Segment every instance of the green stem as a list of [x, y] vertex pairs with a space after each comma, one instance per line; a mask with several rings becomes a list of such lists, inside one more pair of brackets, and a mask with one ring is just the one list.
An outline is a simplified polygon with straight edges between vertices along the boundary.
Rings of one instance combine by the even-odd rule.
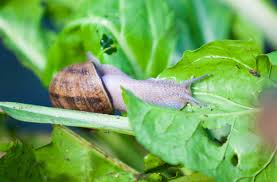
[[127, 117], [118, 116], [103, 114], [86, 112], [55, 108], [49, 107], [31, 105], [11, 102], [0, 102], [0, 107], [5, 113], [14, 118], [21, 121], [36, 123], [40, 123], [57, 124], [61, 125], [70, 126], [89, 128], [104, 130], [113, 131], [119, 133], [130, 135], [133, 135], [133, 131], [129, 124]]

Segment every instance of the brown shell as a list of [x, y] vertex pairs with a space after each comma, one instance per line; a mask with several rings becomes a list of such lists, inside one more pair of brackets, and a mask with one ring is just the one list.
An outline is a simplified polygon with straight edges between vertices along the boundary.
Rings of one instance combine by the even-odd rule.
[[102, 81], [97, 72], [93, 63], [91, 62], [87, 62], [85, 63], [72, 65], [59, 72], [52, 81], [49, 88], [49, 92], [51, 101], [54, 107], [77, 110], [93, 112], [102, 113], [112, 113], [113, 109], [108, 95], [103, 85]]

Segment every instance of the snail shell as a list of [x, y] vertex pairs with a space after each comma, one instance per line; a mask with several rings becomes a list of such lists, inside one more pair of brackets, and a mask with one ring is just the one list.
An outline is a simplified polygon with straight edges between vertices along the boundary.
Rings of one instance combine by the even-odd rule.
[[72, 65], [64, 69], [58, 73], [52, 81], [49, 88], [49, 92], [51, 101], [54, 107], [77, 110], [86, 111], [91, 112], [104, 113], [108, 114], [113, 112], [113, 108], [108, 94], [96, 69], [94, 64], [90, 61], [85, 63]]

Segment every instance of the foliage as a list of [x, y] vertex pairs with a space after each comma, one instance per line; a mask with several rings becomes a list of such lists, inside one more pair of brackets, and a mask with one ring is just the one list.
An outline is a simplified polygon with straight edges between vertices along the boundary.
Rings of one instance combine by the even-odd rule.
[[[0, 4], [0, 35], [4, 43], [17, 57], [21, 63], [34, 72], [47, 87], [55, 74], [67, 65], [86, 60], [86, 52], [91, 52], [103, 63], [114, 65], [133, 77], [141, 79], [152, 77], [171, 79], [180, 81], [210, 73], [212, 76], [193, 85], [191, 89], [194, 97], [203, 103], [203, 107], [189, 105], [180, 111], [157, 107], [143, 102], [128, 91], [123, 92], [128, 109], [128, 116], [116, 116], [59, 109], [18, 103], [0, 102], [0, 121], [3, 121], [2, 112], [18, 120], [29, 122], [53, 124], [52, 142], [37, 149], [18, 139], [8, 143], [2, 135], [9, 135], [1, 127], [0, 154], [0, 179], [6, 181], [91, 181], [171, 181], [213, 181], [213, 177], [218, 181], [275, 181], [277, 177], [274, 172], [276, 168], [275, 151], [266, 150], [254, 127], [254, 122], [259, 111], [258, 96], [265, 87], [277, 86], [277, 53], [262, 54], [265, 39], [263, 33], [246, 19], [240, 16], [220, 0], [138, 0], [134, 1], [122, 0], [82, 0], [78, 1], [68, 0], [27, 0], [23, 3], [19, 0], [2, 0]], [[104, 130], [103, 134], [87, 132], [76, 132], [56, 124]], [[150, 152], [142, 162], [141, 153], [145, 154], [144, 147]], [[123, 137], [118, 134], [107, 135], [105, 130], [127, 135]], [[224, 39], [241, 39], [241, 41], [213, 41]], [[142, 145], [134, 144], [133, 138], [132, 134]], [[144, 162], [144, 170], [140, 167]]]
[[[33, 70], [36, 74], [41, 75], [45, 69], [46, 65], [46, 48], [51, 39], [49, 33], [42, 29], [41, 22], [43, 10], [41, 6], [39, 0], [29, 0], [25, 2], [23, 7], [21, 0], [14, 0], [10, 1], [4, 1], [0, 6], [0, 32], [2, 36], [4, 43], [19, 57], [21, 62], [28, 67]], [[29, 13], [30, 9], [32, 9], [32, 13]]]
[[1, 151], [6, 153], [1, 157], [0, 162], [0, 172], [1, 180], [4, 181], [16, 181], [21, 178], [21, 181], [29, 181], [33, 182], [42, 180], [42, 176], [40, 172], [40, 165], [35, 159], [34, 151], [28, 146], [24, 145], [24, 144], [17, 140], [16, 141], [6, 144], [6, 146], [8, 146], [4, 151], [2, 147], [1, 146]]
[[257, 180], [265, 181], [269, 178], [275, 182], [274, 174], [267, 174], [265, 179], [261, 177], [268, 166], [276, 168], [273, 157], [276, 151], [265, 151], [263, 143], [255, 131], [255, 120], [256, 114], [259, 110], [257, 107], [258, 97], [264, 87], [274, 85], [274, 81], [270, 79], [270, 70], [273, 65], [264, 58], [261, 62], [255, 58], [259, 53], [258, 48], [254, 46], [253, 42], [235, 41], [221, 41], [208, 44], [194, 51], [186, 51], [181, 61], [175, 66], [161, 73], [160, 77], [175, 79], [179, 81], [188, 79], [192, 76], [197, 77], [209, 73], [213, 76], [196, 84], [191, 88], [195, 98], [203, 103], [207, 106], [200, 107], [188, 105], [181, 111], [162, 108], [144, 103], [129, 92], [127, 91], [125, 95], [125, 100], [127, 104], [129, 120], [133, 128], [138, 141], [150, 151], [164, 160], [172, 164], [182, 164], [190, 169], [202, 172], [207, 175], [214, 177], [219, 181], [236, 181], [240, 179]]
[[0, 159], [0, 177], [6, 181], [16, 181], [20, 178], [20, 181], [40, 181], [44, 180], [49, 181], [92, 181], [100, 176], [108, 174], [112, 172], [121, 172], [125, 171], [135, 175], [136, 171], [123, 163], [113, 158], [108, 156], [93, 144], [86, 141], [82, 138], [68, 129], [60, 126], [55, 126], [52, 135], [52, 142], [49, 144], [35, 150], [29, 146], [18, 141], [15, 141], [9, 145], [9, 149], [4, 151], [7, 153]]
[[[120, 68], [127, 73], [139, 78], [145, 78], [151, 76], [155, 76], [168, 66], [173, 64], [178, 60], [185, 49], [194, 49], [210, 41], [218, 39], [225, 39], [231, 37], [232, 23], [233, 11], [217, 0], [178, 1], [166, 0], [161, 1], [157, 0], [151, 1], [142, 0], [136, 1], [117, 0], [112, 2], [107, 0], [79, 1], [47, 0], [42, 4], [37, 0], [28, 0], [24, 5], [18, 0], [9, 0], [0, 4], [0, 32], [2, 32], [6, 45], [15, 52], [22, 62], [25, 65], [34, 71], [41, 79], [45, 85], [48, 85], [54, 75], [61, 69], [67, 65], [76, 62], [85, 61], [85, 52], [90, 51], [100, 59], [102, 63], [107, 63], [112, 64]], [[250, 38], [243, 36], [238, 36], [238, 38]], [[30, 9], [32, 9], [32, 13], [26, 13]], [[244, 23], [247, 31], [248, 23]], [[220, 22], [220, 28], [216, 25]], [[251, 28], [255, 33], [255, 28]]]

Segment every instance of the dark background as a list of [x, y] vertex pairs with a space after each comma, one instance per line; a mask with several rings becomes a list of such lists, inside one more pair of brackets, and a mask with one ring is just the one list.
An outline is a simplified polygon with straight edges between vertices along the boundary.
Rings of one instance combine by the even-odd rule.
[[[41, 83], [39, 79], [35, 76], [33, 72], [21, 65], [14, 54], [4, 46], [1, 39], [0, 46], [0, 101], [5, 101], [26, 103], [38, 105], [50, 106], [51, 104], [49, 100], [47, 89]], [[11, 118], [7, 117], [5, 120], [5, 126], [11, 131], [19, 130], [24, 131], [36, 130], [37, 131], [50, 131], [51, 127], [50, 125], [34, 124], [28, 123], [18, 122]]]
[[[47, 88], [43, 87], [38, 78], [29, 70], [25, 68], [19, 62], [13, 53], [9, 50], [3, 45], [1, 39], [0, 44], [0, 101], [10, 101], [26, 103], [33, 104], [37, 105], [50, 106], [51, 104], [48, 97]], [[14, 129], [19, 128], [25, 130], [33, 129], [35, 128], [39, 130], [43, 128], [43, 130], [49, 130], [51, 126], [47, 125], [42, 125], [45, 127], [41, 127], [41, 125], [37, 124], [36, 125], [27, 123], [17, 122], [10, 118], [7, 118], [6, 122], [7, 122], [9, 128]], [[277, 5], [277, 0], [272, 1]], [[267, 51], [271, 51], [268, 48]]]

